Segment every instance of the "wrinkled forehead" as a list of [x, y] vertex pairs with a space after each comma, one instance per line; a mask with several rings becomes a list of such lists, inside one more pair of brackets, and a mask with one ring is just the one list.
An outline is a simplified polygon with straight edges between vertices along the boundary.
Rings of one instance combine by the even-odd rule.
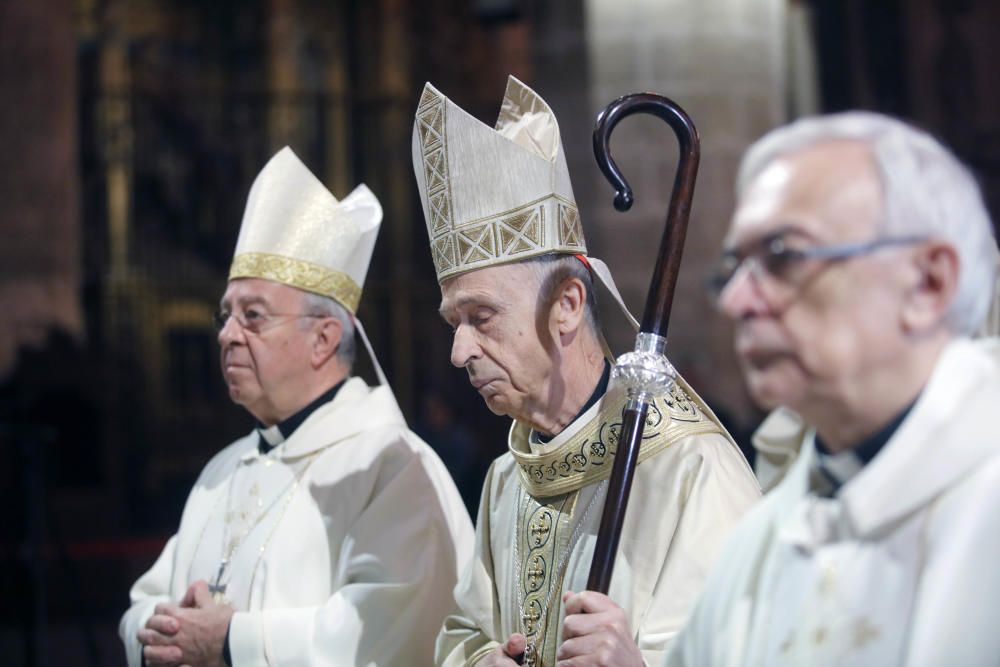
[[534, 273], [529, 266], [521, 263], [510, 263], [466, 272], [447, 279], [440, 284], [441, 294], [441, 303], [440, 310], [442, 314], [472, 304], [508, 304], [526, 298], [534, 298], [538, 286]]
[[740, 195], [726, 238], [726, 247], [736, 246], [787, 230], [827, 243], [873, 238], [882, 210], [881, 182], [869, 146], [860, 141], [830, 141], [782, 155], [773, 160], [754, 176]]
[[224, 308], [231, 309], [255, 304], [274, 309], [299, 306], [304, 298], [304, 292], [284, 284], [260, 278], [237, 278], [229, 281], [225, 292], [220, 301], [220, 305]]

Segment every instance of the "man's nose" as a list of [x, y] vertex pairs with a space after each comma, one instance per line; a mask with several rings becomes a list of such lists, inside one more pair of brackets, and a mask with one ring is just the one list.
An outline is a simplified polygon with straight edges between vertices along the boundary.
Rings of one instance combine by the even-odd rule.
[[761, 314], [767, 310], [768, 304], [758, 279], [751, 267], [743, 266], [735, 273], [719, 294], [717, 301], [717, 307], [725, 316], [734, 321], [742, 320], [750, 316]]
[[451, 353], [451, 361], [454, 366], [460, 368], [464, 367], [471, 361], [480, 357], [481, 352], [474, 333], [468, 325], [460, 324], [455, 330], [453, 337], [453, 341]]
[[224, 348], [229, 344], [241, 340], [244, 336], [244, 331], [235, 317], [230, 315], [227, 319], [218, 333], [218, 341], [220, 346]]

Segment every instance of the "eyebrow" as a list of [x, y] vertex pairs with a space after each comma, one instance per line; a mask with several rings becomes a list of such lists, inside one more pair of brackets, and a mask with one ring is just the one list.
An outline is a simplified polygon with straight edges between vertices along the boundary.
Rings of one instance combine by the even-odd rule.
[[461, 309], [471, 304], [477, 306], [491, 308], [494, 310], [501, 310], [502, 304], [496, 301], [485, 299], [480, 295], [472, 294], [466, 295], [461, 295], [452, 302], [443, 305], [439, 308], [438, 312], [442, 319], [447, 320], [447, 314]]
[[795, 222], [787, 222], [748, 242], [738, 245], [724, 245], [721, 252], [725, 255], [737, 255], [742, 251], [749, 247], [758, 246], [778, 238], [789, 236], [798, 236], [814, 242], [819, 241], [816, 237], [805, 229], [799, 224]]
[[[247, 306], [259, 304], [269, 308], [269, 303], [264, 297], [256, 295], [251, 295], [238, 298], [237, 303], [240, 307], [245, 309]], [[229, 304], [224, 298], [220, 303], [220, 309], [226, 310]]]

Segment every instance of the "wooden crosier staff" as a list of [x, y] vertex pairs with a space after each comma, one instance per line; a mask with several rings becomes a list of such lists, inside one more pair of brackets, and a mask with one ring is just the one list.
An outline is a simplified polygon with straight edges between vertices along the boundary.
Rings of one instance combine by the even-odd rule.
[[594, 154], [601, 171], [615, 188], [614, 207], [620, 211], [627, 211], [633, 203], [632, 190], [610, 154], [609, 144], [611, 132], [623, 118], [638, 113], [652, 114], [666, 121], [674, 131], [680, 144], [678, 169], [675, 178], [664, 231], [634, 351], [623, 355], [613, 369], [612, 378], [626, 388], [626, 402], [616, 455], [608, 485], [607, 495], [588, 580], [587, 589], [607, 594], [610, 583], [649, 405], [654, 396], [665, 394], [672, 386], [676, 373], [664, 354], [669, 317], [681, 259], [700, 156], [700, 144], [696, 128], [682, 108], [668, 98], [650, 93], [637, 93], [617, 98], [598, 115], [593, 134]]

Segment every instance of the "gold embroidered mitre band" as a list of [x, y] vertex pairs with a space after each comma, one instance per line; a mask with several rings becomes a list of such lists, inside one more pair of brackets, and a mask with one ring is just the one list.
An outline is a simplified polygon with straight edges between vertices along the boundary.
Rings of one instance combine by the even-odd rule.
[[382, 217], [382, 210], [378, 201], [365, 185], [360, 185], [343, 200], [339, 202], [299, 159], [290, 148], [285, 147], [270, 160], [255, 180], [249, 195], [229, 275], [230, 280], [241, 278], [259, 278], [277, 282], [335, 299], [352, 313], [356, 312]]
[[585, 242], [556, 119], [550, 108], [536, 93], [515, 78], [510, 76], [495, 129], [488, 127], [461, 109], [428, 83], [425, 87], [416, 112], [412, 142], [413, 164], [428, 231], [438, 282], [460, 273], [552, 253], [586, 254]]

